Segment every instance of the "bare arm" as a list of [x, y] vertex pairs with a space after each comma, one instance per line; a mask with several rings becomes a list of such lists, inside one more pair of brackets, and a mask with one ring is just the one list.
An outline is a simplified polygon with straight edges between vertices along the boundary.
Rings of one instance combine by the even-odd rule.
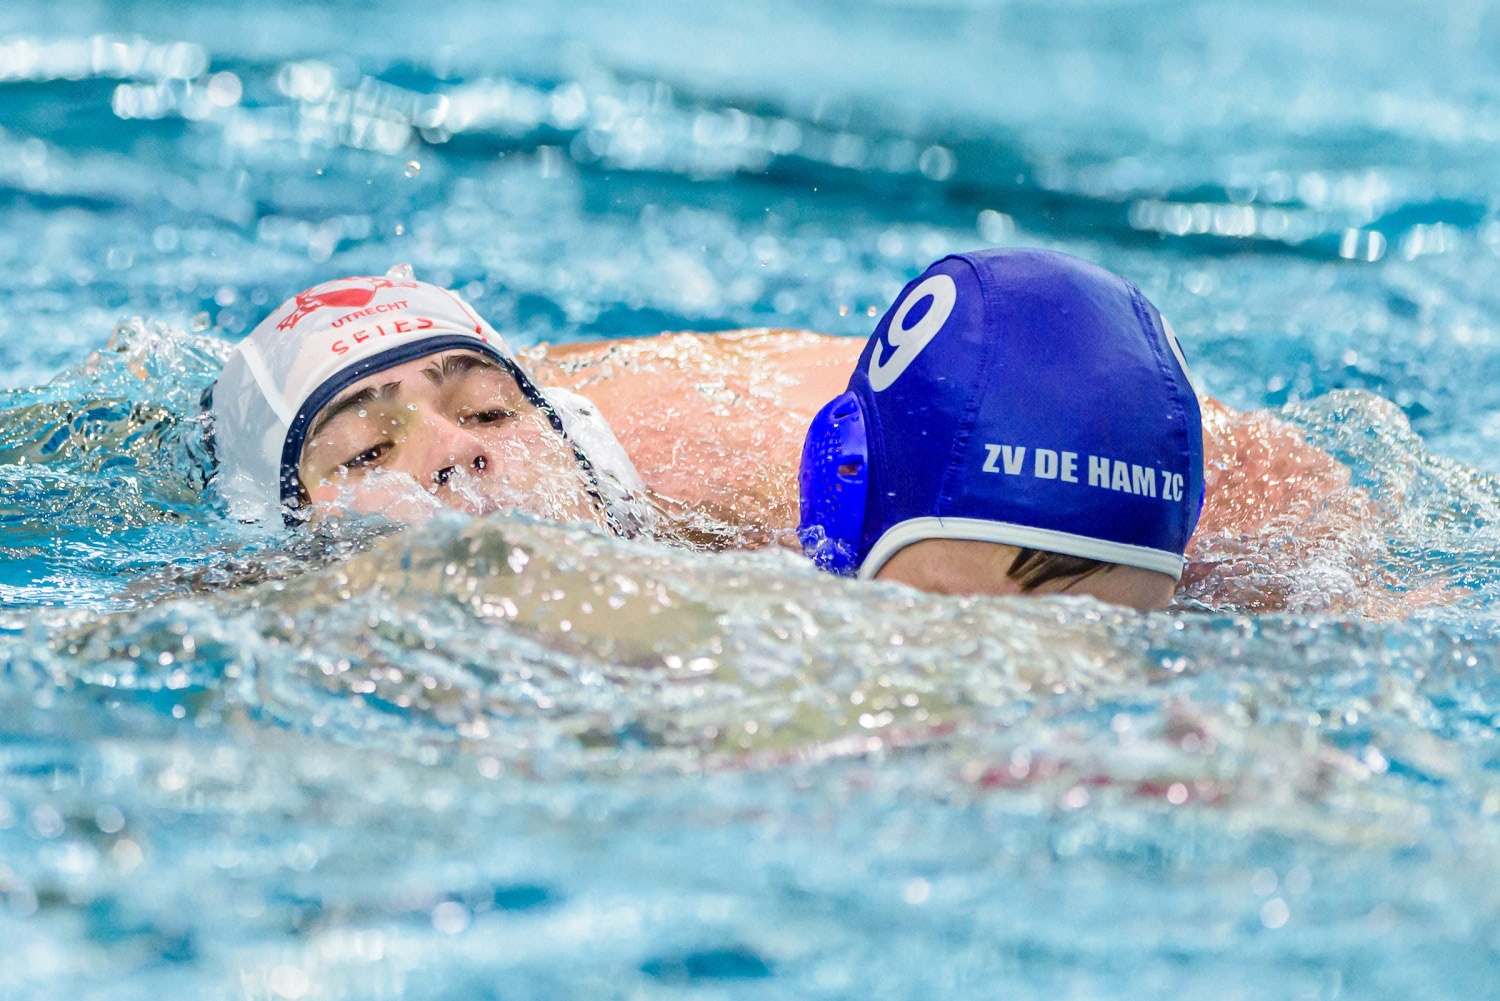
[[797, 525], [796, 474], [805, 431], [817, 409], [843, 391], [865, 341], [800, 331], [753, 329], [714, 334], [682, 333], [581, 344], [540, 346], [526, 354], [526, 361], [541, 384], [562, 386], [583, 393], [598, 406], [646, 481], [658, 493], [731, 524], [783, 532]]
[[1309, 442], [1300, 431], [1265, 411], [1238, 413], [1206, 397], [1202, 401], [1207, 496], [1199, 526], [1188, 549], [1189, 564], [1182, 579], [1182, 593], [1215, 606], [1257, 611], [1354, 613], [1377, 618], [1402, 617], [1417, 608], [1460, 598], [1463, 591], [1436, 586], [1412, 588], [1388, 566], [1388, 531], [1379, 507], [1364, 489], [1352, 484], [1349, 468]]
[[[754, 329], [713, 334], [675, 333], [635, 339], [537, 347], [526, 356], [540, 382], [575, 389], [595, 401], [650, 486], [682, 507], [747, 530], [760, 541], [787, 536], [798, 520], [796, 477], [805, 430], [818, 409], [843, 390], [865, 341], [797, 331]], [[1433, 595], [1400, 593], [1380, 567], [1385, 541], [1377, 507], [1363, 490], [1352, 485], [1347, 467], [1308, 442], [1300, 431], [1264, 411], [1241, 414], [1209, 398], [1202, 398], [1206, 501], [1182, 582], [1182, 593], [1214, 606], [1259, 611], [1351, 611], [1378, 616], [1401, 615]], [[1340, 588], [1325, 586], [1332, 573]]]

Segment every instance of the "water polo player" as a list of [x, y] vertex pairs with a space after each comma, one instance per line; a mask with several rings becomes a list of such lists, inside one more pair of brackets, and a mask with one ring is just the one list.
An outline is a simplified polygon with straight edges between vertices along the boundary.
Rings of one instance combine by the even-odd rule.
[[219, 490], [236, 516], [253, 520], [278, 511], [294, 521], [323, 505], [419, 518], [425, 501], [476, 513], [515, 507], [560, 520], [591, 520], [626, 531], [637, 516], [644, 485], [607, 425], [587, 402], [563, 388], [538, 388], [495, 330], [454, 293], [413, 279], [408, 268], [383, 276], [340, 279], [311, 288], [282, 304], [240, 343], [213, 387], [211, 398]]
[[854, 368], [847, 390], [822, 409], [811, 424], [801, 465], [801, 531], [804, 544], [821, 565], [836, 572], [900, 581], [932, 592], [993, 594], [1069, 590], [1140, 608], [1164, 607], [1172, 597], [1204, 498], [1200, 407], [1178, 345], [1154, 306], [1129, 281], [1074, 257], [1042, 250], [1006, 248], [944, 258], [907, 286], [878, 325]]

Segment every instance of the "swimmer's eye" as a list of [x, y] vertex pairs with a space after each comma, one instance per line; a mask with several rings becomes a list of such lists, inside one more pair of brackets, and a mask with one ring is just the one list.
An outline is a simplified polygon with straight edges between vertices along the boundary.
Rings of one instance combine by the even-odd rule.
[[379, 461], [389, 451], [391, 444], [382, 442], [367, 449], [339, 465], [339, 470], [349, 470], [367, 467]]
[[459, 425], [472, 424], [488, 424], [497, 423], [515, 416], [515, 411], [503, 408], [496, 408], [459, 416]]

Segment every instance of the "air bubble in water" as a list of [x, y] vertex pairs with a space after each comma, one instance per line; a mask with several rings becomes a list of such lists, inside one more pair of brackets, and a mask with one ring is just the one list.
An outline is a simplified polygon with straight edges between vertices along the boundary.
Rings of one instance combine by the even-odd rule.
[[420, 173], [421, 165], [419, 161], [415, 160], [410, 160], [406, 165], [404, 173], [407, 178], [414, 178]]

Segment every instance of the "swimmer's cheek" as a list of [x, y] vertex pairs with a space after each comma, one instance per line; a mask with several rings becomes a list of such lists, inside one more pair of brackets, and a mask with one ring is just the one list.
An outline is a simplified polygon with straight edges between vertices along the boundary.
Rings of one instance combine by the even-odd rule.
[[409, 477], [389, 474], [374, 478], [337, 474], [333, 480], [324, 480], [308, 492], [312, 508], [310, 520], [316, 523], [347, 514], [364, 515], [381, 515], [392, 521], [405, 524], [420, 524], [444, 507], [441, 503]]

